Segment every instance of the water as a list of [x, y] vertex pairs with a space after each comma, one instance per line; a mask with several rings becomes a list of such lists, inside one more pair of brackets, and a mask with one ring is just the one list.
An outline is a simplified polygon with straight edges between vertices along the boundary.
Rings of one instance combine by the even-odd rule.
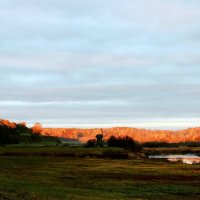
[[180, 161], [186, 164], [196, 164], [200, 163], [200, 157], [198, 155], [192, 154], [187, 154], [183, 155], [152, 155], [148, 157], [151, 159], [165, 159], [171, 162], [178, 162]]

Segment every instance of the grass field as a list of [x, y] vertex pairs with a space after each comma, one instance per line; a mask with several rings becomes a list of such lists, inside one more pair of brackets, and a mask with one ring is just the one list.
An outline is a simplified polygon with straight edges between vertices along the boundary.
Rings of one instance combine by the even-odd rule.
[[[41, 155], [23, 156], [3, 156], [3, 153], [15, 151], [22, 152], [41, 152], [41, 148], [20, 148], [6, 147], [0, 149], [0, 200], [54, 200], [72, 199], [76, 200], [81, 199], [85, 200], [88, 199], [94, 200], [107, 199], [165, 199], [182, 199], [195, 200], [200, 199], [200, 165], [189, 165], [178, 163], [170, 163], [158, 161], [122, 159], [100, 159], [88, 157], [83, 158], [71, 157], [39, 156]], [[62, 151], [66, 152], [73, 151], [83, 151], [83, 149], [77, 148], [55, 148], [43, 148], [43, 151], [56, 153]], [[84, 151], [92, 151], [90, 148]], [[98, 148], [93, 150], [97, 152]]]

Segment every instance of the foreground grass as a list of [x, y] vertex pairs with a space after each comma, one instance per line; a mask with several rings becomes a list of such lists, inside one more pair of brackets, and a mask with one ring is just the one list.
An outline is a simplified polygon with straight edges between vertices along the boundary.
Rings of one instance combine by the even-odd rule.
[[[93, 200], [108, 199], [170, 199], [200, 199], [200, 165], [171, 164], [164, 162], [157, 162], [145, 160], [120, 160], [108, 159], [59, 157], [23, 156], [18, 157], [12, 156], [0, 156], [0, 200], [55, 200], [72, 199], [76, 200], [81, 199], [89, 199]], [[62, 150], [49, 148], [42, 151], [72, 151], [68, 148]], [[38, 151], [42, 149], [27, 149], [27, 152]], [[73, 150], [81, 151], [84, 149], [74, 149]], [[1, 153], [7, 149], [0, 149]], [[24, 151], [24, 149], [19, 149], [16, 151]], [[90, 148], [84, 151], [92, 151]], [[93, 150], [98, 152], [98, 149]], [[12, 148], [7, 150], [11, 151]]]

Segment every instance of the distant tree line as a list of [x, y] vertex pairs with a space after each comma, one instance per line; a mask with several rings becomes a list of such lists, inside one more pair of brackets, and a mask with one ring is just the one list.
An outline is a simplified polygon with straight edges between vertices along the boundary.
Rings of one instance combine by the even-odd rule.
[[[121, 127], [117, 127], [113, 128], [104, 128], [103, 131], [106, 135], [106, 139], [112, 136], [113, 135], [123, 137], [128, 136], [141, 143], [152, 142], [162, 142], [170, 143], [191, 142], [200, 142], [200, 127], [195, 128], [191, 128], [183, 130], [178, 130], [174, 131], [170, 130], [151, 130]], [[75, 139], [83, 141], [81, 142], [85, 142], [90, 138], [95, 138], [97, 134], [101, 133], [99, 128], [88, 129], [66, 128], [44, 128], [43, 130], [43, 134], [46, 135], [57, 136], [66, 138], [71, 139]]]

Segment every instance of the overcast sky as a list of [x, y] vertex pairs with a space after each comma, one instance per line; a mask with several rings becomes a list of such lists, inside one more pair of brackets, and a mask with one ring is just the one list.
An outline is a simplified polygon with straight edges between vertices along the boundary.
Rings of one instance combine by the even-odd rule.
[[152, 128], [181, 128], [195, 126], [200, 126], [200, 0], [194, 0], [71, 0], [8, 0], [0, 2], [0, 117], [15, 121], [27, 121], [30, 125], [38, 121], [48, 127], [95, 127], [124, 126]]

